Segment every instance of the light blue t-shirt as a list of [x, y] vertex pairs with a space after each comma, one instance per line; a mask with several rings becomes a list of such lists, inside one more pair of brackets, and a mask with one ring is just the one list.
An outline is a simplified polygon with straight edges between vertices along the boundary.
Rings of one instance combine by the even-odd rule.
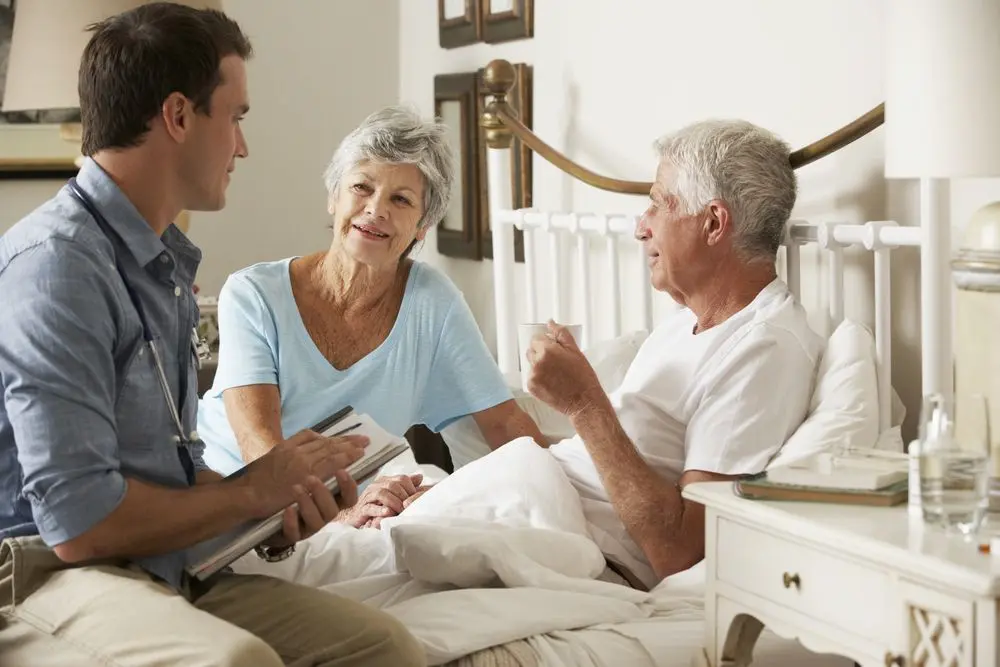
[[230, 275], [220, 293], [218, 305], [220, 340], [218, 367], [213, 386], [199, 403], [198, 431], [206, 444], [204, 462], [224, 476], [244, 465], [223, 404], [222, 393], [229, 388], [257, 384], [278, 384], [281, 395], [281, 427], [286, 438], [305, 428], [309, 428], [346, 405], [371, 416], [387, 431], [402, 436], [412, 425], [423, 424], [436, 432], [465, 415], [481, 411], [513, 398], [460, 291], [446, 276], [424, 263], [413, 262], [398, 316], [387, 338], [377, 348], [344, 371], [333, 367], [314, 344], [304, 325], [292, 294], [288, 259], [257, 264]]

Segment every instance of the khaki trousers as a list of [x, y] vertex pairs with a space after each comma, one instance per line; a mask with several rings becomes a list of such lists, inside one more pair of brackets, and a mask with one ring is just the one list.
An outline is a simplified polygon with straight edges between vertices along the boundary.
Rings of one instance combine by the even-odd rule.
[[325, 592], [269, 577], [222, 573], [181, 593], [134, 566], [120, 562], [71, 566], [62, 562], [38, 537], [6, 539], [0, 545], [0, 667], [96, 666], [143, 667], [158, 665], [271, 667], [276, 665], [403, 667], [427, 664], [422, 648], [401, 624], [385, 613]]

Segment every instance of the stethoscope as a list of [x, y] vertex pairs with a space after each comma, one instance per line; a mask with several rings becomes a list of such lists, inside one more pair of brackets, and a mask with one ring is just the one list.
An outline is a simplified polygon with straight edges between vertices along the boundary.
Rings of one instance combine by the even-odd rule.
[[161, 390], [176, 431], [172, 440], [185, 455], [182, 455], [182, 463], [189, 477], [193, 479], [194, 471], [188, 448], [194, 445], [200, 445], [201, 441], [196, 431], [186, 434], [181, 419], [178, 407], [170, 388], [161, 356], [154, 343], [155, 339], [149, 326], [141, 301], [127, 278], [120, 261], [119, 254], [114, 248], [116, 240], [123, 245], [121, 237], [111, 227], [87, 193], [82, 190], [74, 178], [67, 183], [72, 196], [78, 200], [88, 213], [92, 216], [104, 235], [112, 244], [115, 261], [115, 266], [140, 321], [144, 342], [150, 353]]

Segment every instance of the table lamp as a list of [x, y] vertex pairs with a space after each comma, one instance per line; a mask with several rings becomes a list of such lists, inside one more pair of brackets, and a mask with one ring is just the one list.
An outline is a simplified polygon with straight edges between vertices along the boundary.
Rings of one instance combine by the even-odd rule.
[[923, 394], [939, 393], [950, 399], [954, 394], [952, 328], [953, 324], [950, 270], [951, 230], [948, 207], [949, 179], [1000, 176], [1000, 2], [943, 2], [939, 0], [890, 0], [887, 7], [885, 135], [885, 177], [920, 179], [920, 223], [925, 233], [921, 250], [921, 285], [927, 306], [922, 313]]
[[[78, 80], [80, 58], [91, 34], [86, 30], [87, 26], [115, 14], [146, 4], [151, 0], [17, 0], [1, 112], [79, 109]], [[60, 137], [78, 145], [82, 140], [80, 123], [63, 123], [60, 128]], [[178, 3], [199, 8], [221, 9], [221, 0], [172, 0]], [[183, 231], [187, 232], [188, 216], [184, 211], [176, 222]]]
[[[990, 381], [984, 374], [985, 359], [974, 358], [979, 347], [968, 345], [970, 335], [993, 337], [986, 319], [988, 312], [981, 309], [972, 317], [966, 310], [974, 303], [967, 301], [970, 276], [975, 283], [974, 267], [984, 255], [965, 251], [959, 253], [954, 277], [962, 289], [958, 293], [958, 326], [952, 316], [951, 231], [948, 196], [950, 179], [1000, 177], [1000, 1], [944, 2], [937, 0], [890, 0], [887, 7], [885, 134], [885, 177], [920, 179], [920, 221], [923, 232], [921, 251], [921, 287], [924, 292], [922, 319], [923, 370], [923, 395], [938, 394], [953, 400], [957, 384], [961, 400], [950, 404], [957, 407], [975, 393], [985, 394], [989, 402], [988, 418], [995, 423], [1000, 395], [989, 396]], [[993, 205], [981, 210], [966, 230], [976, 243], [985, 244], [984, 250], [994, 250], [991, 227], [1000, 230], [1000, 207]], [[987, 428], [987, 454], [992, 458], [991, 485], [995, 489], [1000, 478], [1000, 453]], [[963, 418], [955, 419], [957, 440], [961, 446]], [[953, 331], [960, 343], [957, 356], [953, 353]]]

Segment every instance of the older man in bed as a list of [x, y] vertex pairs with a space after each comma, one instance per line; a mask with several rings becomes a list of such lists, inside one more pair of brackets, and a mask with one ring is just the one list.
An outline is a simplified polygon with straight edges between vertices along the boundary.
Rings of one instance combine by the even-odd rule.
[[761, 471], [805, 418], [822, 342], [809, 328], [804, 311], [776, 274], [775, 259], [797, 193], [787, 145], [760, 128], [739, 120], [698, 123], [657, 141], [660, 160], [649, 204], [634, 234], [646, 249], [653, 287], [668, 294], [685, 308], [656, 327], [639, 351], [619, 389], [607, 396], [592, 368], [566, 329], [551, 323], [547, 334], [535, 337], [527, 355], [533, 367], [527, 384], [532, 394], [569, 417], [578, 435], [550, 447], [580, 493], [592, 534], [610, 560], [650, 586], [699, 562], [704, 556], [704, 508], [681, 497], [681, 488], [693, 482], [728, 479]]

